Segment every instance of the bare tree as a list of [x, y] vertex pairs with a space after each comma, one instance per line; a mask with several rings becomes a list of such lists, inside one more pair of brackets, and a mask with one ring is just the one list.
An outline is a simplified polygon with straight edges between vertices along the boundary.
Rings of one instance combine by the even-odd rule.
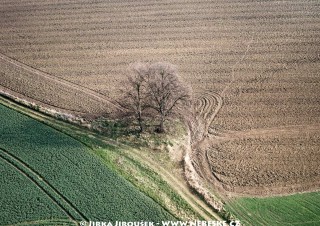
[[147, 102], [146, 93], [146, 83], [145, 85], [146, 77], [148, 72], [148, 68], [146, 64], [140, 63], [136, 63], [129, 66], [131, 70], [127, 77], [127, 82], [124, 87], [122, 91], [124, 94], [121, 103], [122, 106], [127, 109], [127, 113], [134, 116], [138, 123], [139, 127], [139, 132], [143, 132], [143, 112], [147, 105], [146, 100]]
[[148, 107], [153, 109], [159, 114], [160, 122], [158, 131], [162, 133], [165, 131], [164, 127], [164, 123], [171, 114], [179, 112], [179, 110], [189, 104], [191, 99], [191, 88], [184, 83], [177, 73], [176, 67], [169, 63], [161, 62], [148, 65], [148, 69], [146, 85], [148, 97], [147, 104], [148, 102]]
[[[134, 116], [138, 123], [140, 132], [143, 132], [143, 121], [147, 113], [154, 117], [154, 112], [160, 121], [159, 124], [158, 132], [165, 132], [164, 123], [170, 115], [176, 113], [191, 102], [191, 88], [184, 83], [177, 73], [176, 67], [169, 63], [160, 62], [152, 64], [144, 63], [135, 63], [130, 66], [131, 70], [127, 78], [127, 82], [123, 91], [124, 94], [121, 103], [122, 106], [127, 109], [127, 113]], [[148, 109], [152, 109], [154, 111], [146, 110]]]

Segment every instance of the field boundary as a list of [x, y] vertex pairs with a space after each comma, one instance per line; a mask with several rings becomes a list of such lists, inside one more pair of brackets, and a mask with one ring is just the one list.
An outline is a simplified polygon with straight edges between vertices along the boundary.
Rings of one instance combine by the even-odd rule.
[[123, 108], [109, 99], [104, 95], [91, 89], [69, 81], [65, 79], [52, 75], [40, 70], [30, 66], [17, 60], [2, 53], [0, 53], [0, 59], [1, 59], [17, 67], [32, 73], [46, 78], [58, 83], [62, 85], [81, 92], [88, 94], [88, 95], [97, 99], [103, 102], [111, 105], [117, 109], [123, 112]]
[[[224, 205], [219, 198], [207, 189], [204, 182], [212, 182], [211, 178], [208, 178], [208, 174], [212, 176], [211, 170], [208, 170], [208, 165], [204, 166], [203, 161], [206, 162], [206, 154], [199, 150], [204, 142], [208, 139], [210, 126], [223, 105], [223, 99], [220, 94], [207, 90], [203, 92], [198, 92], [197, 103], [198, 106], [195, 107], [195, 111], [201, 113], [193, 118], [194, 122], [189, 122], [189, 147], [188, 152], [184, 155], [185, 163], [185, 172], [188, 184], [210, 204], [215, 210], [219, 212], [223, 212], [224, 215], [229, 214], [225, 212]], [[212, 184], [216, 186], [215, 182]], [[210, 98], [206, 97], [209, 96]]]
[[[158, 163], [152, 160], [137, 150], [129, 146], [106, 137], [102, 137], [95, 133], [91, 131], [87, 130], [83, 127], [79, 125], [73, 125], [63, 121], [56, 121], [59, 120], [51, 116], [46, 115], [33, 109], [27, 108], [24, 104], [18, 103], [14, 101], [6, 99], [0, 96], [0, 101], [6, 106], [14, 109], [47, 125], [57, 129], [54, 125], [58, 123], [68, 127], [68, 128], [72, 127], [72, 132], [67, 132], [63, 130], [59, 129], [58, 130], [63, 133], [67, 134], [69, 136], [75, 138], [69, 133], [80, 134], [88, 136], [98, 139], [109, 145], [118, 147], [124, 150], [131, 150], [126, 154], [132, 158], [139, 159], [139, 161], [151, 168], [154, 172], [160, 175], [162, 179], [168, 183], [172, 189], [180, 195], [191, 207], [196, 208], [195, 210], [199, 215], [205, 219], [210, 220], [214, 219], [219, 220], [223, 220], [213, 209], [207, 202], [201, 199], [193, 192], [189, 186], [184, 186], [169, 172], [165, 169]], [[183, 189], [183, 192], [179, 191], [178, 187], [179, 188]], [[50, 123], [48, 121], [49, 119]]]
[[53, 104], [49, 104], [45, 103], [40, 100], [33, 97], [30, 97], [13, 90], [9, 87], [5, 86], [2, 84], [0, 84], [0, 95], [2, 95], [15, 101], [20, 103], [27, 102], [29, 102], [25, 104], [35, 109], [38, 108], [41, 110], [41, 108], [51, 109], [51, 112], [53, 108], [55, 112], [56, 111], [62, 114], [72, 114], [77, 115], [84, 116], [88, 113], [61, 107]]
[[[71, 113], [61, 112], [63, 111], [58, 111], [55, 109], [50, 108], [45, 104], [44, 104], [40, 101], [38, 101], [42, 104], [40, 106], [39, 104], [34, 102], [30, 102], [29, 100], [23, 99], [14, 95], [9, 92], [0, 89], [0, 97], [2, 97], [14, 102], [22, 105], [28, 108], [39, 112], [46, 115], [74, 124], [80, 125], [80, 124], [85, 127], [88, 123], [85, 119], [80, 116], [76, 116]], [[60, 108], [58, 107], [54, 107], [62, 110], [66, 110], [67, 112], [71, 112], [69, 110]], [[19, 93], [13, 92], [17, 95]], [[3, 87], [0, 84], [0, 88]]]

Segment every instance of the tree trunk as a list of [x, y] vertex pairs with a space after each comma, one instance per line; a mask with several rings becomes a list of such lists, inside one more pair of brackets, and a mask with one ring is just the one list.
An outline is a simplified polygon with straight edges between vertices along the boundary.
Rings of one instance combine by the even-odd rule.
[[164, 119], [165, 118], [161, 117], [160, 124], [158, 131], [160, 133], [164, 133], [165, 132], [164, 127]]
[[139, 129], [139, 133], [142, 133], [143, 131], [143, 126], [142, 119], [141, 110], [138, 114], [138, 119]]
[[139, 133], [142, 133], [143, 132], [143, 128], [142, 121], [141, 119], [138, 120], [139, 126]]

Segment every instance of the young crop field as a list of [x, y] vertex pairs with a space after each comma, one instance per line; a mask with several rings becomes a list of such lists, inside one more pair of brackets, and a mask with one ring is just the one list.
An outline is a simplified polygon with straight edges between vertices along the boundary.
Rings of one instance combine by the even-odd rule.
[[97, 220], [110, 221], [123, 220], [127, 221], [142, 220], [158, 221], [168, 219], [174, 219], [171, 215], [151, 199], [135, 189], [132, 185], [118, 176], [103, 163], [100, 159], [93, 155], [91, 150], [76, 140], [26, 116], [0, 105], [0, 129], [1, 133], [0, 140], [0, 150], [1, 170], [0, 179], [2, 183], [1, 194], [0, 224], [5, 225], [26, 222], [65, 222], [74, 222], [82, 220]]
[[[61, 209], [59, 207], [51, 197], [46, 194], [33, 178], [28, 176], [25, 172], [13, 163], [9, 161], [3, 153], [1, 148], [0, 168], [1, 198], [1, 225], [18, 222], [22, 223], [35, 222], [41, 220], [43, 224], [45, 219], [49, 222], [68, 222], [68, 215]], [[71, 220], [70, 224], [75, 225]]]
[[244, 225], [265, 226], [293, 225], [316, 226], [320, 224], [320, 206], [319, 204], [320, 192], [314, 193], [298, 194], [289, 196], [281, 197], [259, 198], [239, 198], [229, 201], [227, 208], [236, 214]]

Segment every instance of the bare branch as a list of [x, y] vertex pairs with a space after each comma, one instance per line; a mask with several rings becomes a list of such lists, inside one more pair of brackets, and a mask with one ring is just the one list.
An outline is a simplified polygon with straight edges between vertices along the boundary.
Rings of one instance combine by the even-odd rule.
[[130, 72], [127, 77], [127, 83], [123, 92], [124, 93], [122, 102], [126, 109], [134, 115], [138, 122], [140, 127], [140, 131], [143, 131], [142, 124], [144, 111], [147, 109], [153, 109], [157, 114], [160, 119], [160, 125], [159, 132], [164, 132], [164, 123], [168, 116], [178, 111], [182, 107], [189, 104], [191, 96], [191, 88], [185, 85], [180, 77], [178, 76], [176, 67], [170, 63], [160, 62], [151, 64], [147, 63], [137, 63], [130, 65]]
[[177, 75], [177, 71], [175, 66], [171, 64], [162, 62], [160, 62], [149, 65], [149, 70], [147, 84], [149, 100], [149, 107], [157, 111], [160, 117], [160, 126], [159, 131], [162, 132], [164, 131], [164, 122], [170, 114], [174, 113], [178, 109], [178, 105], [182, 105], [187, 104], [190, 99], [191, 95], [191, 89], [186, 88], [180, 77]]

